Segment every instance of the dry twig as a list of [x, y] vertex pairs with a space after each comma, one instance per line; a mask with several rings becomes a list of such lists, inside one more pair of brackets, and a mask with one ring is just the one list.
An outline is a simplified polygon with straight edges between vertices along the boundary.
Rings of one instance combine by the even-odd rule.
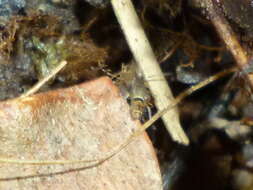
[[[235, 34], [224, 16], [214, 0], [203, 0], [202, 4], [203, 3], [205, 4], [205, 8], [207, 12], [208, 16], [215, 27], [220, 37], [224, 42], [236, 61], [236, 63], [240, 69], [241, 70], [245, 70], [243, 69], [247, 68], [248, 64], [249, 61], [245, 51], [244, 50], [241, 46], [237, 39]], [[252, 89], [253, 89], [253, 76], [251, 75], [246, 75]], [[198, 0], [192, 0], [196, 3], [198, 3]]]
[[37, 83], [30, 89], [26, 92], [20, 96], [20, 98], [24, 98], [29, 96], [35, 93], [46, 83], [51, 79], [61, 70], [65, 67], [67, 63], [66, 61], [62, 61], [59, 65], [52, 70], [50, 74], [45, 77]]
[[[162, 72], [156, 59], [152, 49], [146, 36], [136, 13], [131, 0], [111, 0], [111, 3], [114, 9], [114, 12], [119, 22], [127, 40], [128, 44], [139, 67], [155, 100], [155, 104], [157, 108], [161, 111], [173, 102], [174, 98], [165, 78]], [[187, 145], [189, 144], [189, 140], [182, 128], [180, 123], [178, 111], [176, 107], [175, 107], [162, 116], [165, 125], [173, 140], [181, 144]], [[157, 81], [147, 80], [153, 76], [158, 76], [162, 80]]]

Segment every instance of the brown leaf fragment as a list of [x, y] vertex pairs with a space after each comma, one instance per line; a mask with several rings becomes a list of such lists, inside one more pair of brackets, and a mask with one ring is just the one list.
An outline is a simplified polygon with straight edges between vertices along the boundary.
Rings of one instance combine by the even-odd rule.
[[[35, 95], [30, 97], [11, 100], [0, 103], [0, 142], [2, 146], [0, 148], [0, 157], [3, 158], [27, 160], [86, 160], [97, 159], [101, 157], [117, 147], [128, 138], [139, 124], [131, 119], [129, 108], [124, 99], [120, 96], [119, 91], [107, 77], [96, 80], [68, 88]], [[0, 163], [0, 189], [72, 189], [143, 189], [147, 190], [152, 189], [156, 190], [161, 188], [161, 178], [158, 163], [152, 146], [146, 134], [140, 136], [115, 156], [97, 166], [84, 169], [90, 164], [56, 165], [23, 165]]]

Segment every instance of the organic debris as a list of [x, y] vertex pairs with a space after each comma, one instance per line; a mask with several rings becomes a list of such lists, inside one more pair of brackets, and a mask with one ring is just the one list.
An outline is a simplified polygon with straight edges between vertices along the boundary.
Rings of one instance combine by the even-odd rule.
[[[143, 77], [143, 73], [133, 61], [133, 57], [112, 9], [109, 5], [109, 1], [97, 0], [25, 0], [0, 1], [0, 100], [17, 97], [27, 91], [36, 83], [48, 76], [63, 60], [67, 61], [67, 66], [40, 88], [39, 91], [46, 91], [61, 87], [66, 87], [107, 74], [120, 89], [122, 94], [130, 103], [132, 119], [139, 119], [144, 124], [138, 133], [151, 125], [148, 131], [155, 147], [156, 151], [164, 177], [164, 186], [173, 189], [230, 189], [241, 190], [252, 189], [252, 129], [253, 119], [252, 104], [252, 51], [253, 44], [252, 31], [253, 26], [252, 17], [252, 0], [191, 0], [187, 1], [179, 0], [132, 0], [144, 29], [153, 48], [158, 64], [163, 69], [163, 76], [155, 76]], [[179, 103], [177, 112], [180, 116], [180, 123], [190, 140], [190, 147], [179, 147], [173, 142], [160, 121], [154, 123], [161, 115]], [[154, 99], [156, 95], [150, 93], [147, 83], [161, 80], [165, 76], [176, 99], [167, 107], [153, 117], [156, 111]], [[222, 80], [214, 82], [217, 78]]]
[[[61, 61], [66, 60], [69, 64], [56, 78], [57, 81], [67, 84], [72, 84], [80, 81], [94, 78], [102, 73], [92, 68], [97, 68], [99, 63], [103, 63], [107, 58], [107, 50], [108, 49], [96, 46], [90, 38], [88, 34], [81, 33], [78, 35], [73, 34], [65, 35], [62, 31], [61, 25], [57, 17], [48, 15], [38, 14], [33, 13], [29, 16], [22, 16], [14, 17], [10, 20], [10, 24], [4, 29], [3, 34], [6, 34], [5, 38], [2, 38], [1, 54], [5, 62], [3, 68], [8, 64], [18, 71], [19, 67], [25, 67], [24, 69], [29, 71], [22, 76], [13, 76], [13, 78], [17, 78], [18, 81], [28, 81], [28, 84], [20, 82], [20, 91], [18, 88], [16, 93], [21, 93], [28, 88], [24, 86], [30, 85], [34, 81], [39, 80], [47, 76]], [[4, 76], [2, 80], [4, 85], [3, 85], [2, 89], [8, 88], [11, 85], [12, 81], [9, 82], [7, 78], [9, 76]], [[7, 98], [10, 94], [2, 92], [3, 94], [1, 99]], [[2, 71], [4, 75], [8, 71]]]

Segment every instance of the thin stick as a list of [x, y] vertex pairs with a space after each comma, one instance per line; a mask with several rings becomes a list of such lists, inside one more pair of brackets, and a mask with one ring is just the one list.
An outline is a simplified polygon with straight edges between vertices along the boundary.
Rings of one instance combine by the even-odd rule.
[[161, 111], [157, 113], [149, 120], [144, 124], [143, 123], [142, 128], [147, 128], [150, 126], [156, 121], [165, 113], [172, 107], [176, 106], [179, 103], [186, 97], [192, 94], [192, 93], [218, 79], [238, 70], [237, 68], [233, 67], [233, 68], [220, 72], [199, 83], [189, 88], [183, 92], [178, 95], [171, 105]]
[[165, 56], [160, 60], [159, 61], [160, 63], [164, 62], [170, 58], [175, 52], [182, 43], [182, 41], [177, 42], [174, 46], [173, 46], [169, 52], [167, 52]]
[[111, 158], [121, 151], [141, 134], [150, 126], [169, 110], [173, 108], [179, 103], [186, 97], [190, 95], [196, 91], [218, 79], [225, 76], [238, 70], [239, 69], [234, 67], [234, 68], [229, 69], [218, 73], [190, 88], [181, 93], [171, 104], [161, 111], [157, 113], [148, 121], [140, 127], [128, 138], [118, 147], [114, 150], [110, 152], [106, 155], [101, 158], [90, 160], [22, 160], [16, 159], [0, 158], [0, 163], [17, 164], [26, 165], [24, 164], [35, 165], [48, 165], [67, 164], [90, 163], [90, 165], [85, 167], [89, 168], [89, 167], [98, 165], [102, 163]]
[[[205, 4], [207, 13], [210, 19], [218, 33], [220, 37], [224, 42], [236, 61], [236, 63], [241, 70], [243, 70], [247, 68], [249, 61], [245, 51], [241, 46], [236, 37], [236, 35], [233, 31], [223, 14], [221, 12], [219, 7], [218, 6], [216, 1], [212, 0], [203, 0], [202, 4], [203, 3]], [[253, 77], [252, 75], [248, 75], [245, 71], [247, 79], [249, 82], [252, 89], [253, 89]], [[194, 0], [196, 4], [197, 2], [198, 4], [198, 0]]]
[[[155, 104], [159, 111], [163, 110], [165, 108], [169, 105], [171, 105], [174, 100], [174, 98], [165, 78], [157, 61], [150, 44], [147, 38], [136, 13], [131, 0], [111, 0], [112, 5], [116, 16], [118, 20], [125, 35], [126, 39], [135, 59], [135, 60], [143, 75], [144, 79], [148, 86], [155, 101]], [[187, 145], [189, 144], [189, 140], [182, 128], [180, 123], [178, 110], [175, 106], [174, 108], [167, 112], [162, 117], [164, 123], [173, 140], [181, 144]], [[160, 80], [158, 81], [147, 80], [153, 76], [158, 76]]]
[[20, 96], [20, 98], [24, 98], [29, 96], [35, 93], [46, 83], [51, 79], [61, 70], [65, 67], [67, 63], [66, 61], [61, 61], [59, 65], [52, 70], [50, 74], [45, 77], [37, 83], [31, 88], [26, 92]]

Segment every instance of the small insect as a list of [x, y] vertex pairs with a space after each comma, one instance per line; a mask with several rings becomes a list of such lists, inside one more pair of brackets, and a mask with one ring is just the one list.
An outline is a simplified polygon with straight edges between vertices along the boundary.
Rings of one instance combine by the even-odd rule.
[[141, 120], [144, 112], [145, 112], [146, 109], [148, 112], [149, 118], [151, 117], [151, 113], [150, 106], [153, 105], [149, 102], [151, 102], [151, 98], [150, 94], [148, 90], [145, 86], [144, 81], [136, 77], [132, 82], [129, 96], [130, 102], [130, 109], [132, 118], [135, 119]]
[[115, 74], [111, 74], [111, 71], [107, 69], [103, 68], [103, 71], [109, 75], [113, 80], [114, 78], [116, 84], [120, 89], [122, 95], [125, 99], [129, 100], [130, 106], [130, 111], [131, 115], [134, 120], [141, 120], [143, 119], [143, 115], [145, 111], [149, 111], [148, 112], [149, 117], [151, 117], [151, 113], [150, 108], [152, 106], [151, 101], [151, 95], [148, 89], [145, 84], [144, 80], [141, 75], [141, 73], [138, 68], [136, 64], [137, 63], [131, 62], [130, 64], [126, 65], [122, 65], [121, 71]]
[[[119, 85], [125, 96], [129, 101], [130, 103], [130, 111], [131, 115], [134, 120], [142, 120], [144, 113], [147, 109], [149, 117], [151, 117], [151, 112], [150, 108], [152, 104], [150, 103], [151, 101], [151, 95], [148, 89], [145, 85], [144, 79], [142, 77], [141, 72], [136, 64], [137, 63], [132, 62], [131, 64], [123, 66], [123, 67], [120, 73], [118, 80]], [[127, 93], [125, 92], [127, 89]]]

